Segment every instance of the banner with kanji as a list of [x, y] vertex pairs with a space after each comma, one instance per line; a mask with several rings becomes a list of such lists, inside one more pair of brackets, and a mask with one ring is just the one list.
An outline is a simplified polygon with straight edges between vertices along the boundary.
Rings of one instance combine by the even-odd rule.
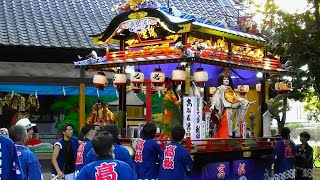
[[189, 129], [191, 134], [191, 139], [194, 140], [204, 138], [204, 133], [202, 133], [205, 129], [203, 125], [202, 117], [203, 111], [203, 101], [201, 97], [191, 96], [185, 96], [183, 99], [183, 125], [187, 133]]

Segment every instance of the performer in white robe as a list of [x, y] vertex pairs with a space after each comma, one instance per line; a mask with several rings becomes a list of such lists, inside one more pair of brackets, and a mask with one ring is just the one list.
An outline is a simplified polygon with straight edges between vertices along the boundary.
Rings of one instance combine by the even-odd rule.
[[215, 115], [214, 117], [219, 120], [217, 133], [215, 135], [216, 138], [240, 137], [240, 124], [245, 121], [245, 115], [249, 106], [251, 102], [239, 96], [232, 88], [232, 81], [229, 75], [226, 78], [224, 74], [219, 77], [219, 85], [211, 99], [211, 109]]

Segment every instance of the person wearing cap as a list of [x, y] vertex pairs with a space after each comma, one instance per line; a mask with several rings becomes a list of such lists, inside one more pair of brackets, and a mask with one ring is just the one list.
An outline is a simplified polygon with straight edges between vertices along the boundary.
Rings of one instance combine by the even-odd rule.
[[32, 135], [34, 131], [33, 132], [33, 127], [37, 126], [36, 125], [35, 123], [31, 123], [29, 119], [27, 118], [22, 118], [24, 119], [20, 119], [16, 124], [16, 125], [20, 125], [24, 127], [25, 127], [26, 131], [27, 129], [28, 139], [30, 140], [32, 139]]
[[54, 142], [54, 147], [52, 155], [52, 162], [53, 166], [52, 171], [52, 179], [64, 178], [66, 180], [74, 180], [75, 178], [75, 162], [79, 145], [78, 140], [77, 138], [73, 137], [73, 126], [70, 124], [66, 123], [61, 126], [61, 131], [63, 135], [64, 136], [60, 139], [55, 143]]
[[[135, 166], [132, 157], [131, 157], [129, 152], [125, 147], [121, 145], [119, 140], [118, 137], [119, 133], [118, 129], [116, 125], [107, 125], [103, 127], [100, 132], [102, 134], [109, 133], [113, 136], [114, 140], [114, 148], [113, 152], [115, 156], [115, 159], [118, 160], [122, 161], [126, 163], [131, 167], [135, 174]], [[88, 154], [87, 153], [89, 163], [96, 161], [98, 158], [93, 149], [91, 149]]]
[[28, 140], [28, 137], [27, 132], [24, 126], [18, 125], [14, 125], [10, 130], [9, 135], [11, 139], [15, 142], [16, 150], [17, 148], [17, 153], [21, 166], [21, 167], [23, 174], [23, 179], [38, 180], [42, 180], [41, 170], [41, 166], [38, 159], [33, 152], [32, 153], [26, 145]]

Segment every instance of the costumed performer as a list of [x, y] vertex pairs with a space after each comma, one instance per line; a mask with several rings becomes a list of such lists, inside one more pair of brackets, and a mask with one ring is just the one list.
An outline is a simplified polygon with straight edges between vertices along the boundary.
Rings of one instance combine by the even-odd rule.
[[213, 114], [212, 117], [214, 122], [218, 122], [218, 128], [214, 138], [219, 138], [240, 137], [240, 124], [244, 121], [247, 110], [250, 105], [254, 103], [247, 100], [241, 97], [233, 90], [233, 86], [231, 77], [229, 76], [228, 69], [224, 69], [224, 72], [220, 75], [218, 83], [218, 87], [217, 87], [215, 92], [211, 99], [211, 110]]
[[165, 86], [166, 92], [163, 99], [163, 121], [161, 127], [161, 132], [163, 136], [163, 138], [169, 138], [170, 136], [171, 130], [174, 126], [179, 125], [181, 126], [183, 121], [182, 111], [180, 107], [180, 103], [181, 99], [179, 95], [176, 91], [176, 87], [173, 83], [171, 78], [167, 78], [166, 81]]
[[89, 116], [86, 121], [87, 124], [96, 125], [100, 125], [98, 126], [102, 127], [109, 124], [114, 124], [114, 114], [108, 109], [108, 105], [105, 103], [99, 100], [95, 105], [93, 105], [91, 113], [90, 112]]

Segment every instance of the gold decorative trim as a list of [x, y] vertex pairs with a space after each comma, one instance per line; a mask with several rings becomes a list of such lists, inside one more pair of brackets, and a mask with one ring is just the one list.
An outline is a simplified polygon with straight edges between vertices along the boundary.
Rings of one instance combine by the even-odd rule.
[[128, 15], [128, 18], [131, 19], [141, 19], [147, 16], [148, 14], [148, 13], [144, 11], [139, 11], [141, 12], [135, 12]]

